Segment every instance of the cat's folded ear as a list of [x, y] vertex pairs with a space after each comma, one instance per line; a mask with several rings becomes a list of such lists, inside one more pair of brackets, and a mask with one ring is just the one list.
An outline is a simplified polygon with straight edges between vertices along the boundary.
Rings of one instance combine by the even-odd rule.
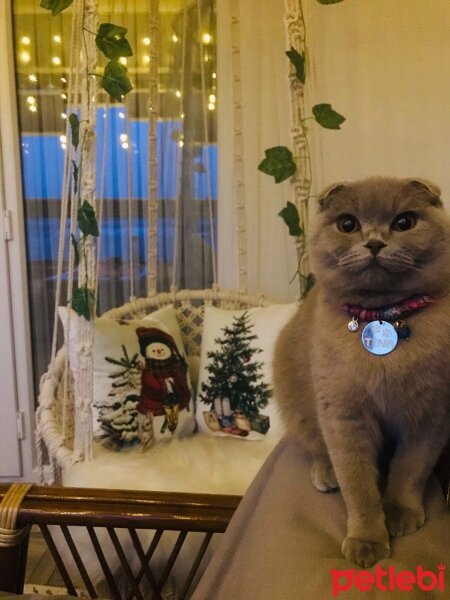
[[422, 193], [423, 197], [429, 201], [431, 205], [438, 207], [442, 207], [443, 205], [441, 198], [441, 192], [440, 188], [436, 185], [426, 180], [417, 178], [410, 178], [406, 180], [407, 185]]
[[329, 186], [322, 192], [318, 199], [319, 209], [321, 211], [327, 209], [330, 203], [334, 197], [338, 196], [342, 196], [345, 192], [347, 184], [342, 182], [340, 183], [336, 183]]

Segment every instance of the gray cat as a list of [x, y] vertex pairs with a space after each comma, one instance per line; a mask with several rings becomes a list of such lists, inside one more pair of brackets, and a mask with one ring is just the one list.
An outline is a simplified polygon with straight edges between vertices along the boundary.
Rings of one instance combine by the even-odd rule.
[[[292, 320], [281, 333], [274, 355], [274, 378], [275, 392], [289, 433], [300, 441], [310, 456], [312, 481], [317, 489], [326, 492], [340, 488], [347, 507], [347, 535], [342, 546], [344, 556], [365, 568], [390, 555], [389, 537], [412, 533], [424, 524], [423, 495], [425, 484], [450, 434], [450, 220], [444, 211], [438, 188], [428, 183], [413, 179], [372, 178], [361, 181], [335, 185], [324, 192], [319, 200], [319, 212], [312, 232], [309, 248], [316, 284]], [[395, 443], [384, 494], [380, 494], [378, 458], [387, 438]]]

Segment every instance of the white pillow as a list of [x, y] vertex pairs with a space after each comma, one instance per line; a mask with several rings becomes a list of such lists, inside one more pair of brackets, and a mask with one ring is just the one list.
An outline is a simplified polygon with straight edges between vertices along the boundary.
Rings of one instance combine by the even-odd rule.
[[[195, 426], [193, 396], [180, 329], [173, 306], [167, 306], [140, 320], [115, 320], [104, 316], [94, 320], [93, 367], [94, 371], [93, 392], [93, 427], [94, 437], [107, 447], [117, 450], [140, 442], [145, 449], [155, 442], [175, 436], [180, 437], [193, 433]], [[61, 306], [58, 311], [64, 327], [71, 368], [76, 376], [81, 347], [79, 328], [83, 326], [84, 318]]]
[[282, 437], [284, 430], [273, 395], [268, 396], [267, 391], [272, 389], [272, 361], [275, 342], [280, 331], [297, 310], [297, 304], [280, 304], [266, 307], [257, 307], [244, 310], [232, 311], [209, 306], [205, 307], [203, 326], [201, 358], [196, 403], [196, 419], [199, 430], [210, 435], [232, 435], [248, 440], [262, 439], [274, 436]]

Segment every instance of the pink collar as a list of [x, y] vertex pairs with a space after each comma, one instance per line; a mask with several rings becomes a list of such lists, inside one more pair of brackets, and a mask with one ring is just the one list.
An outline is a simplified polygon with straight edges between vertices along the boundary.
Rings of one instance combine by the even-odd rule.
[[427, 295], [415, 295], [398, 303], [374, 309], [366, 308], [349, 304], [342, 304], [342, 309], [348, 314], [364, 321], [383, 320], [397, 320], [431, 303], [436, 302], [433, 298]]

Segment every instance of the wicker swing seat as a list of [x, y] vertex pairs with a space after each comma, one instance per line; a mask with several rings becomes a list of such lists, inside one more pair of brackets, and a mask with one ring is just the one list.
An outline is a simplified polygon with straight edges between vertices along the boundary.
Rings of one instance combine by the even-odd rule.
[[[176, 311], [188, 362], [192, 367], [191, 377], [195, 383], [200, 355], [204, 307], [208, 304], [230, 310], [267, 306], [270, 304], [264, 297], [252, 295], [238, 291], [227, 291], [214, 288], [203, 290], [181, 290], [156, 294], [152, 296], [133, 300], [117, 308], [104, 312], [103, 317], [119, 320], [126, 319], [139, 319], [165, 306], [172, 305]], [[53, 367], [43, 378], [37, 416], [37, 428], [48, 451], [51, 461], [51, 468], [56, 471], [50, 474], [50, 483], [62, 481], [62, 469], [80, 461], [80, 457], [76, 456], [73, 450], [75, 401], [73, 393], [73, 382], [66, 369], [66, 348], [62, 347], [56, 357]]]

